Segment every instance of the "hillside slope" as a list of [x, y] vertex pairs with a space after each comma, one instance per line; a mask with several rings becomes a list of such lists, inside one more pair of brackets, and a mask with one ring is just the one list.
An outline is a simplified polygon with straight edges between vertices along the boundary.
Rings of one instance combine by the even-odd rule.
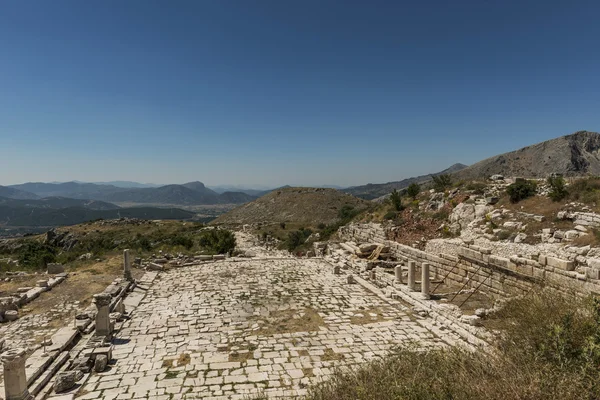
[[403, 180], [379, 184], [372, 184], [370, 183], [366, 185], [357, 186], [344, 189], [342, 191], [364, 199], [370, 200], [375, 199], [388, 194], [392, 192], [394, 189], [399, 190], [406, 188], [413, 183], [422, 183], [431, 180], [431, 176], [434, 175], [450, 174], [461, 170], [468, 167], [466, 165], [458, 163], [442, 171], [436, 173], [414, 177], [408, 178]]
[[496, 174], [512, 177], [544, 178], [553, 173], [557, 173], [566, 176], [577, 176], [589, 174], [600, 175], [600, 134], [586, 131], [580, 131], [575, 133], [522, 148], [518, 150], [498, 155], [481, 161], [454, 174], [457, 179], [480, 179]]
[[23, 200], [32, 199], [36, 199], [40, 198], [36, 194], [23, 190], [11, 187], [4, 186], [0, 186], [0, 197], [12, 199], [25, 199]]
[[333, 223], [338, 219], [339, 210], [346, 205], [362, 210], [370, 206], [369, 202], [344, 193], [334, 189], [314, 188], [284, 188], [272, 192], [252, 202], [241, 206], [217, 218], [213, 224], [243, 224], [267, 222], [271, 223], [286, 222], [295, 222], [308, 224]]

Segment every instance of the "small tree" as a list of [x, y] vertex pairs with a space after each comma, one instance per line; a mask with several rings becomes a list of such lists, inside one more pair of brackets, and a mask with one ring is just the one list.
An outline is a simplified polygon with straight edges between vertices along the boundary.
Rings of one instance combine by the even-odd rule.
[[547, 182], [550, 187], [549, 197], [556, 202], [560, 201], [565, 198], [569, 194], [565, 186], [565, 182], [564, 178], [560, 175], [552, 175], [547, 178]]
[[407, 193], [414, 201], [420, 192], [420, 185], [417, 183], [412, 183], [408, 186], [407, 191]]
[[509, 195], [511, 203], [516, 203], [529, 197], [535, 195], [536, 191], [536, 183], [533, 181], [529, 181], [522, 178], [518, 178], [515, 183], [512, 184], [507, 187], [507, 192]]
[[395, 189], [394, 189], [391, 194], [390, 196], [390, 200], [393, 206], [396, 211], [401, 211], [403, 208], [401, 196], [399, 192]]
[[450, 175], [446, 174], [440, 174], [442, 175], [432, 176], [433, 184], [434, 188], [436, 192], [444, 192], [444, 191], [452, 186], [452, 178]]

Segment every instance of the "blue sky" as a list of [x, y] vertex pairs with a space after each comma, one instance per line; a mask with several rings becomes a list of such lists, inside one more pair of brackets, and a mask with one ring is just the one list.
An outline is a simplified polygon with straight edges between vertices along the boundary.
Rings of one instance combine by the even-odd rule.
[[182, 1], [23, 1], [3, 1], [0, 14], [0, 185], [32, 181], [92, 181], [125, 180], [166, 183], [200, 180], [207, 184], [314, 185], [332, 184], [341, 186], [390, 181], [440, 170], [456, 162], [469, 164], [484, 158], [579, 130], [600, 131], [600, 1], [419, 1]]

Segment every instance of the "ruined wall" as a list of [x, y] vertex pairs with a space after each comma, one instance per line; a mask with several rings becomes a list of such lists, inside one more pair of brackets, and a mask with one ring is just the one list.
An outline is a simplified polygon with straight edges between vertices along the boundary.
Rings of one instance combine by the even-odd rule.
[[351, 224], [340, 228], [338, 234], [344, 240], [359, 243], [380, 243], [390, 247], [390, 252], [400, 261], [416, 260], [418, 267], [424, 262], [430, 263], [432, 276], [438, 279], [443, 278], [450, 283], [465, 284], [472, 288], [478, 287], [482, 291], [500, 296], [523, 294], [537, 286], [549, 286], [561, 291], [570, 292], [574, 291], [581, 294], [600, 293], [600, 265], [595, 266], [596, 259], [587, 260], [588, 267], [577, 268], [580, 272], [575, 271], [576, 262], [542, 254], [525, 256], [514, 255], [507, 258], [492, 254], [491, 249], [475, 245], [472, 241], [465, 241], [455, 245], [455, 254], [425, 252], [402, 244], [387, 240], [385, 230], [378, 224]]

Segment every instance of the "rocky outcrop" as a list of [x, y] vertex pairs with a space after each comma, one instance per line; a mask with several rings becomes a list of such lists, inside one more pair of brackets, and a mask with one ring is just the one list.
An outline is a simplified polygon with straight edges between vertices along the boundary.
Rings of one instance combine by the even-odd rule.
[[560, 174], [566, 176], [580, 176], [588, 174], [596, 175], [600, 174], [600, 158], [597, 154], [600, 150], [600, 134], [593, 132], [581, 131], [573, 134], [546, 141], [511, 152], [492, 157], [479, 162], [454, 174], [457, 179], [479, 179], [498, 174], [509, 177], [545, 178], [551, 174]]

